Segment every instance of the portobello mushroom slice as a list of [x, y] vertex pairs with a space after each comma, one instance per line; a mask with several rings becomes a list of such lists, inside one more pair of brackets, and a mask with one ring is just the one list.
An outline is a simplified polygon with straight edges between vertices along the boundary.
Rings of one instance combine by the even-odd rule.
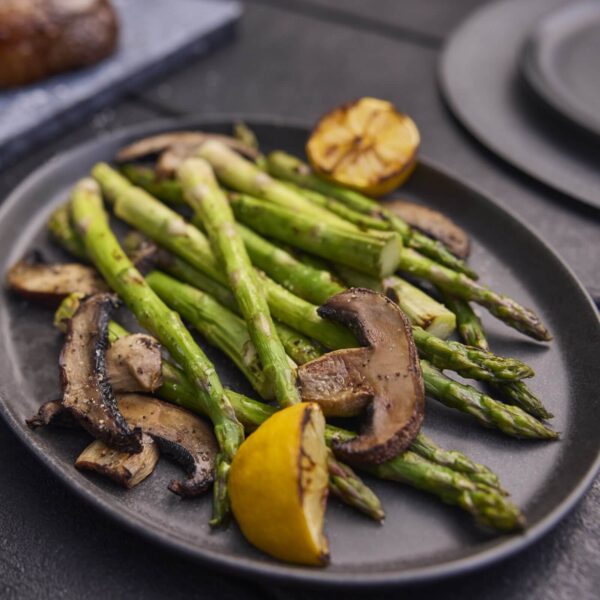
[[66, 339], [60, 355], [59, 364], [61, 381], [63, 388], [62, 406], [70, 412], [80, 425], [96, 438], [101, 440], [111, 447], [128, 452], [138, 452], [142, 450], [141, 433], [130, 428], [117, 407], [116, 397], [108, 379], [106, 364], [106, 351], [108, 340], [108, 324], [111, 312], [116, 306], [116, 296], [104, 293], [94, 295], [83, 301], [68, 324]]
[[440, 241], [458, 258], [465, 259], [470, 255], [470, 240], [468, 234], [448, 217], [440, 212], [419, 204], [403, 200], [395, 199], [383, 203], [386, 207], [416, 229], [427, 235]]
[[332, 297], [317, 310], [320, 316], [349, 326], [363, 347], [339, 350], [325, 355], [298, 368], [298, 383], [303, 401], [316, 401], [330, 414], [347, 416], [365, 408], [365, 421], [358, 436], [349, 441], [335, 444], [333, 448], [339, 458], [353, 464], [378, 464], [392, 458], [408, 447], [417, 435], [424, 417], [424, 386], [417, 351], [413, 341], [410, 323], [396, 304], [381, 294], [362, 288], [353, 288]]
[[160, 345], [156, 339], [146, 334], [133, 334], [115, 340], [107, 351], [106, 356], [107, 372], [110, 383], [115, 392], [153, 392], [162, 385], [162, 358]]
[[195, 496], [206, 490], [213, 481], [218, 445], [212, 429], [209, 425], [192, 413], [176, 406], [151, 397], [138, 394], [119, 394], [118, 399], [119, 409], [131, 427], [138, 427], [146, 434], [150, 435], [159, 446], [160, 450], [171, 457], [182, 466], [187, 473], [188, 479], [184, 481], [172, 480], [168, 486], [171, 491], [183, 497]]
[[26, 419], [26, 423], [30, 428], [35, 429], [39, 427], [50, 426], [77, 427], [77, 423], [70, 411], [65, 408], [61, 400], [51, 400], [42, 404], [35, 415], [28, 419]]
[[144, 434], [142, 438], [142, 451], [138, 453], [129, 453], [111, 448], [99, 440], [93, 441], [79, 456], [75, 462], [75, 467], [80, 470], [94, 471], [111, 479], [123, 487], [130, 489], [136, 486], [153, 472], [158, 462], [160, 456], [158, 446], [151, 437]]
[[6, 275], [6, 280], [9, 288], [23, 297], [53, 305], [57, 304], [72, 292], [80, 292], [85, 296], [108, 291], [107, 286], [95, 269], [79, 263], [46, 263], [38, 252], [32, 252], [10, 268]]
[[176, 131], [156, 135], [141, 139], [121, 149], [116, 156], [117, 162], [126, 162], [154, 155], [164, 155], [159, 157], [157, 168], [158, 173], [164, 177], [172, 177], [182, 160], [190, 156], [200, 145], [209, 140], [217, 140], [250, 159], [255, 161], [259, 156], [259, 150], [233, 137], [220, 134], [191, 131]]
[[[183, 409], [150, 396], [132, 393], [118, 395], [118, 407], [124, 418], [131, 427], [139, 427], [145, 435], [149, 435], [158, 445], [159, 449], [180, 464], [188, 475], [187, 481], [171, 481], [168, 489], [183, 497], [191, 497], [203, 493], [214, 479], [214, 471], [218, 446], [211, 427], [195, 415]], [[26, 422], [32, 428], [43, 426], [77, 426], [76, 422], [69, 411], [65, 409], [61, 401], [54, 400], [43, 404], [36, 415]]]

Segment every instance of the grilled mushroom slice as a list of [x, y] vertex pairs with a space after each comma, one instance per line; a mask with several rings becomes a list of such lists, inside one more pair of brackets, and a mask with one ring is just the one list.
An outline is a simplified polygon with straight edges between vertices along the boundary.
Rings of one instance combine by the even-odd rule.
[[118, 339], [111, 345], [106, 354], [107, 373], [111, 386], [115, 392], [153, 392], [162, 385], [162, 364], [161, 347], [157, 340], [149, 335], [141, 334], [133, 334]]
[[70, 412], [63, 405], [61, 400], [48, 401], [41, 405], [36, 414], [30, 418], [26, 420], [26, 424], [33, 429], [50, 425], [53, 426], [76, 427], [77, 423]]
[[89, 433], [114, 448], [130, 452], [140, 452], [142, 448], [140, 438], [142, 434], [131, 429], [119, 411], [114, 393], [108, 379], [106, 367], [106, 350], [108, 339], [108, 323], [111, 312], [116, 305], [116, 298], [110, 294], [104, 293], [95, 295], [82, 302], [68, 325], [66, 338], [59, 360], [61, 381], [63, 388], [63, 397], [62, 404]]
[[158, 462], [160, 456], [158, 446], [150, 436], [142, 435], [142, 451], [138, 453], [128, 453], [111, 448], [99, 440], [95, 440], [80, 454], [74, 464], [77, 469], [97, 472], [111, 479], [120, 485], [129, 489], [136, 486], [153, 472]]
[[157, 166], [157, 172], [163, 177], [172, 177], [183, 160], [191, 155], [200, 145], [209, 140], [217, 140], [222, 142], [232, 149], [252, 160], [256, 160], [260, 156], [257, 149], [233, 137], [220, 134], [191, 131], [179, 131], [177, 132], [169, 132], [141, 139], [121, 149], [116, 156], [117, 162], [125, 162], [153, 155], [160, 154]]
[[108, 291], [108, 287], [96, 271], [91, 267], [77, 263], [46, 263], [38, 252], [32, 252], [10, 268], [6, 275], [6, 280], [9, 287], [18, 294], [30, 299], [54, 305], [73, 292], [80, 292], [85, 296]]
[[319, 402], [331, 414], [354, 414], [366, 405], [366, 420], [360, 434], [352, 440], [334, 445], [335, 454], [342, 459], [355, 464], [377, 464], [390, 459], [409, 446], [419, 431], [424, 415], [424, 388], [417, 351], [412, 338], [410, 323], [397, 305], [381, 294], [362, 288], [353, 288], [332, 297], [317, 310], [321, 316], [349, 326], [363, 347], [334, 351], [298, 368], [298, 382], [303, 401]]
[[[118, 395], [118, 407], [124, 418], [131, 427], [140, 428], [144, 434], [149, 435], [158, 445], [161, 451], [171, 457], [183, 467], [189, 477], [186, 481], [171, 481], [168, 489], [183, 497], [191, 497], [203, 493], [214, 479], [214, 469], [218, 446], [211, 427], [195, 415], [183, 409], [152, 397], [133, 393]], [[77, 426], [76, 422], [60, 401], [50, 401], [42, 405], [36, 415], [26, 422], [32, 428], [43, 426]]]
[[195, 496], [205, 491], [214, 479], [214, 470], [218, 447], [217, 442], [211, 427], [197, 416], [181, 408], [154, 398], [137, 394], [120, 394], [118, 398], [119, 409], [131, 427], [138, 427], [156, 441], [161, 451], [170, 456], [180, 464], [188, 474], [188, 479], [184, 481], [173, 480], [169, 485], [170, 490], [183, 497]]
[[440, 212], [419, 204], [403, 200], [396, 199], [384, 203], [387, 208], [396, 214], [413, 227], [443, 243], [454, 255], [465, 260], [470, 254], [470, 240], [466, 232], [445, 215]]

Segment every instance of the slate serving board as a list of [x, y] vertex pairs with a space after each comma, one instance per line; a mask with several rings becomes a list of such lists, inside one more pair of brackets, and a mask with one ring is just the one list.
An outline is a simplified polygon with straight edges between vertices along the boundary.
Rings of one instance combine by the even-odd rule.
[[6, 167], [34, 145], [55, 135], [65, 127], [74, 125], [87, 114], [106, 105], [122, 94], [183, 63], [190, 57], [204, 53], [232, 38], [242, 11], [239, 2], [225, 0], [113, 0], [121, 26], [118, 50], [112, 57], [92, 67], [56, 76], [33, 85], [15, 90], [0, 91], [0, 169]]

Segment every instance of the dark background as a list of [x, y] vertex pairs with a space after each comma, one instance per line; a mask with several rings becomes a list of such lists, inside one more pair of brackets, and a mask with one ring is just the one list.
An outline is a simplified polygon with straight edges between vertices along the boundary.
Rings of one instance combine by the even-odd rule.
[[[468, 13], [483, 3], [475, 0], [254, 0], [247, 2], [236, 41], [205, 58], [195, 60], [152, 85], [97, 114], [0, 175], [0, 198], [27, 174], [62, 149], [123, 126], [165, 116], [220, 113], [293, 118], [310, 123], [331, 106], [366, 94], [389, 99], [415, 119], [422, 133], [422, 153], [480, 189], [516, 213], [565, 259], [596, 297], [600, 297], [599, 260], [600, 237], [599, 214], [546, 188], [496, 159], [462, 129], [445, 107], [436, 85], [436, 63], [445, 38]], [[222, 576], [154, 546], [118, 526], [90, 508], [50, 475], [24, 448], [4, 424], [0, 422], [0, 598], [268, 598], [304, 598], [332, 594], [294, 590]], [[544, 599], [598, 598], [600, 586], [600, 484], [598, 480], [577, 508], [553, 531], [523, 553], [475, 574], [426, 586], [390, 591], [377, 597], [429, 598]]]

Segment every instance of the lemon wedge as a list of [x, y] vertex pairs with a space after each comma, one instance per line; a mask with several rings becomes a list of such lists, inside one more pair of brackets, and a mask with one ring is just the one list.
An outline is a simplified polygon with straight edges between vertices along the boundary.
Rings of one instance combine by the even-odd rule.
[[397, 111], [391, 103], [380, 99], [366, 97], [354, 102], [338, 107], [321, 118], [309, 139], [306, 150], [309, 161], [314, 170], [324, 178], [349, 187], [368, 195], [377, 197], [388, 193], [398, 187], [410, 174], [416, 164], [416, 157], [420, 142], [419, 131], [410, 117]]
[[319, 406], [314, 403], [299, 403], [275, 413], [244, 441], [233, 460], [229, 477], [229, 491], [233, 513], [246, 539], [256, 547], [275, 558], [288, 562], [319, 566], [325, 565], [329, 559], [328, 544], [323, 531], [328, 485], [327, 452], [324, 436], [325, 421]]

